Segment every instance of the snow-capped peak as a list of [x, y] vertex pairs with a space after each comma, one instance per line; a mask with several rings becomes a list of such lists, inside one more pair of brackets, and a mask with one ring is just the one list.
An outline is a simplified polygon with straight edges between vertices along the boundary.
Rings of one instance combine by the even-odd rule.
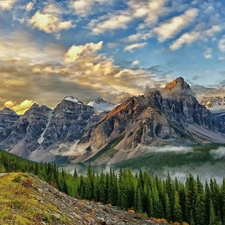
[[69, 101], [80, 104], [81, 104], [83, 103], [76, 98], [72, 96], [68, 96], [64, 98], [64, 100]]
[[98, 98], [94, 100], [93, 100], [86, 104], [89, 106], [92, 106], [94, 109], [96, 113], [108, 112], [110, 111], [118, 105], [116, 105], [112, 104], [106, 101], [102, 98]]

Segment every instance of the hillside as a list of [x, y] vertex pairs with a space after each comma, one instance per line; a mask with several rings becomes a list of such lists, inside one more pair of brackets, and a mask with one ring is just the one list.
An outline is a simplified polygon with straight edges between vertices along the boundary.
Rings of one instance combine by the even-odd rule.
[[75, 199], [59, 191], [52, 186], [31, 174], [21, 173], [11, 173], [0, 177], [0, 205], [1, 203], [0, 212], [0, 224], [14, 224], [18, 225], [35, 224], [49, 224], [56, 225], [60, 224], [73, 225], [71, 224], [77, 225], [88, 224], [86, 225], [108, 224], [106, 225], [115, 224], [119, 225], [126, 224], [132, 225], [141, 224], [167, 224], [165, 223], [156, 223], [150, 220], [142, 219], [138, 215], [117, 209], [117, 208], [95, 203], [90, 201]]

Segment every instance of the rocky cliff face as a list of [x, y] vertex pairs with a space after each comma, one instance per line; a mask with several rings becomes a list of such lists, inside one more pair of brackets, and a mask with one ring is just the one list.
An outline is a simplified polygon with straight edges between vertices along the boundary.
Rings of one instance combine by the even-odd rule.
[[152, 91], [143, 96], [133, 97], [120, 105], [110, 112], [98, 123], [88, 131], [80, 142], [81, 145], [88, 142], [93, 152], [103, 147], [108, 143], [119, 137], [122, 137], [120, 142], [113, 148], [120, 152], [120, 150], [127, 151], [138, 148], [140, 145], [145, 146], [171, 144], [172, 145], [190, 145], [200, 143], [209, 143], [214, 142], [225, 143], [225, 135], [218, 133], [218, 127], [214, 115], [205, 107], [198, 103], [189, 85], [185, 82], [183, 78], [178, 78], [170, 83], [164, 88], [158, 91]]
[[94, 114], [94, 110], [93, 107], [88, 106], [79, 101], [75, 101], [64, 99], [61, 103], [57, 105], [52, 114], [51, 120], [49, 125], [46, 129], [46, 131], [43, 136], [43, 140], [41, 144], [45, 149], [52, 145], [56, 145], [60, 143], [72, 143], [76, 140], [79, 140], [82, 136], [89, 120]]
[[201, 101], [200, 100], [200, 104], [201, 104], [208, 108], [208, 109], [212, 109], [217, 107], [221, 107], [225, 108], [225, 97], [203, 97]]
[[13, 124], [17, 121], [19, 117], [15, 112], [8, 108], [4, 108], [4, 109], [0, 111], [0, 143], [7, 138], [10, 133], [12, 132], [12, 128]]
[[[168, 84], [163, 88], [159, 90], [150, 91], [144, 95], [130, 98], [119, 105], [107, 113], [96, 114], [94, 107], [87, 105], [72, 96], [65, 97], [53, 110], [45, 106], [39, 106], [35, 104], [22, 116], [18, 116], [12, 111], [6, 108], [0, 112], [0, 148], [4, 149], [16, 154], [33, 160], [42, 161], [50, 161], [55, 159], [55, 155], [66, 155], [68, 151], [74, 157], [77, 162], [88, 160], [95, 155], [110, 149], [113, 150], [103, 161], [108, 162], [111, 156], [116, 161], [122, 160], [128, 157], [133, 157], [141, 152], [138, 150], [144, 146], [163, 145], [167, 144], [174, 145], [191, 145], [201, 143], [225, 143], [224, 129], [225, 121], [225, 117], [223, 114], [217, 115], [212, 114], [206, 107], [198, 103], [189, 85], [180, 77]], [[94, 104], [109, 104], [101, 99], [97, 99]], [[136, 151], [135, 155], [132, 151]]]
[[[14, 118], [17, 118], [12, 125], [10, 131], [5, 139], [1, 141], [1, 145], [0, 143], [1, 148], [6, 149], [10, 149], [8, 150], [14, 149], [15, 153], [24, 157], [30, 152], [34, 151], [39, 146], [38, 139], [45, 128], [48, 120], [48, 114], [52, 111], [48, 107], [44, 106], [39, 107], [36, 103], [22, 116], [18, 117], [18, 116]], [[22, 151], [20, 150], [23, 149]]]
[[[19, 117], [12, 111], [8, 109], [2, 110], [0, 114], [1, 129], [0, 130], [2, 133], [0, 141], [0, 148], [8, 150], [11, 152], [26, 158], [28, 158], [39, 161], [44, 160], [48, 161], [54, 160], [54, 155], [59, 153], [57, 151], [68, 151], [70, 145], [81, 138], [85, 130], [90, 118], [94, 116], [94, 111], [93, 107], [85, 105], [80, 101], [70, 96], [62, 100], [62, 102], [53, 110], [45, 106], [41, 106], [34, 104], [24, 115]], [[54, 153], [50, 154], [50, 150], [58, 150]]]

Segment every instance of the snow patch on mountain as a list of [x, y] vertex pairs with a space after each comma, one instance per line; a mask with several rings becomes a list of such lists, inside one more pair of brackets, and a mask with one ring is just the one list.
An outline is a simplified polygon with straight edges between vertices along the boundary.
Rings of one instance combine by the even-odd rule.
[[72, 96], [68, 96], [64, 98], [64, 100], [69, 101], [80, 104], [81, 104], [83, 103], [76, 98]]
[[97, 99], [91, 101], [86, 105], [91, 106], [94, 108], [94, 109], [96, 113], [108, 112], [115, 108], [117, 105], [112, 104], [108, 102], [101, 98], [97, 98]]
[[40, 138], [38, 139], [38, 143], [41, 145], [43, 143], [44, 139], [44, 135], [46, 132], [46, 131], [50, 124], [52, 116], [53, 116], [53, 111], [50, 111], [48, 117], [48, 121], [46, 127], [42, 133], [41, 134]]

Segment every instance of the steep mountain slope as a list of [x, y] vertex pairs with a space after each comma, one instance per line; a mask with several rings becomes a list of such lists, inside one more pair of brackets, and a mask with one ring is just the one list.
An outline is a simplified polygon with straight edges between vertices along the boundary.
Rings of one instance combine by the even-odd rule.
[[87, 105], [72, 96], [68, 96], [61, 101], [53, 110], [45, 106], [39, 106], [35, 104], [22, 116], [18, 116], [12, 111], [6, 108], [0, 111], [0, 148], [4, 149], [20, 156], [37, 161], [59, 161], [69, 156], [71, 161], [78, 162], [94, 162], [98, 164], [115, 162], [135, 157], [148, 152], [148, 146], [160, 146], [168, 144], [175, 146], [189, 146], [194, 144], [225, 143], [225, 118], [224, 114], [213, 114], [204, 106], [198, 103], [189, 85], [180, 77], [168, 84], [163, 88], [159, 90], [153, 90], [143, 95], [130, 98], [108, 112], [99, 112], [106, 106], [115, 107], [103, 99], [99, 98], [91, 102]]
[[12, 128], [13, 124], [17, 121], [19, 117], [15, 112], [8, 108], [4, 108], [4, 109], [0, 111], [0, 143], [7, 138], [10, 133], [12, 132]]
[[42, 131], [45, 129], [48, 119], [48, 115], [50, 111], [52, 110], [45, 106], [40, 107], [36, 104], [34, 104], [23, 116], [19, 117], [17, 115], [17, 120], [15, 120], [7, 137], [0, 143], [0, 147], [6, 149], [10, 149], [12, 153], [25, 157], [31, 152], [35, 150], [39, 146], [38, 139], [41, 135]]
[[71, 197], [59, 191], [45, 182], [42, 181], [32, 174], [12, 173], [4, 176], [0, 177], [0, 189], [1, 187], [0, 200], [1, 204], [0, 211], [0, 224], [45, 224], [58, 225], [62, 224], [71, 225], [97, 225], [101, 224], [114, 225], [122, 225], [126, 224], [133, 225], [144, 224], [149, 225], [160, 224], [165, 225], [168, 223], [156, 223], [149, 219], [143, 219], [134, 214], [111, 207], [84, 200], [80, 200]]
[[10, 118], [10, 122], [0, 124], [2, 130], [5, 134], [1, 140], [0, 145], [1, 149], [6, 149], [13, 153], [23, 157], [37, 161], [51, 161], [55, 159], [55, 155], [60, 154], [59, 152], [64, 152], [69, 150], [70, 146], [74, 144], [75, 141], [80, 139], [85, 131], [87, 124], [94, 120], [94, 111], [93, 107], [87, 106], [77, 99], [70, 96], [68, 96], [59, 103], [54, 110], [52, 110], [45, 106], [41, 106], [34, 104], [23, 116], [19, 117], [14, 113], [6, 109], [3, 111], [2, 121], [9, 121], [9, 119], [5, 120], [5, 117]]
[[[203, 106], [199, 104], [192, 91], [189, 85], [180, 77], [165, 86], [165, 88], [158, 91], [153, 91], [148, 93], [144, 96], [132, 97], [107, 114], [104, 118], [86, 133], [81, 140], [78, 146], [89, 142], [89, 150], [93, 154], [97, 153], [99, 156], [99, 149], [104, 149], [103, 155], [97, 158], [96, 163], [103, 163], [120, 161], [125, 159], [134, 157], [148, 151], [142, 146], [151, 146], [155, 145], [159, 146], [167, 144], [174, 145], [191, 145], [199, 143], [203, 144], [210, 143], [225, 143], [225, 135], [218, 132], [218, 128], [213, 114]], [[110, 149], [108, 142], [112, 144], [114, 140], [118, 140], [120, 136], [120, 141]]]

